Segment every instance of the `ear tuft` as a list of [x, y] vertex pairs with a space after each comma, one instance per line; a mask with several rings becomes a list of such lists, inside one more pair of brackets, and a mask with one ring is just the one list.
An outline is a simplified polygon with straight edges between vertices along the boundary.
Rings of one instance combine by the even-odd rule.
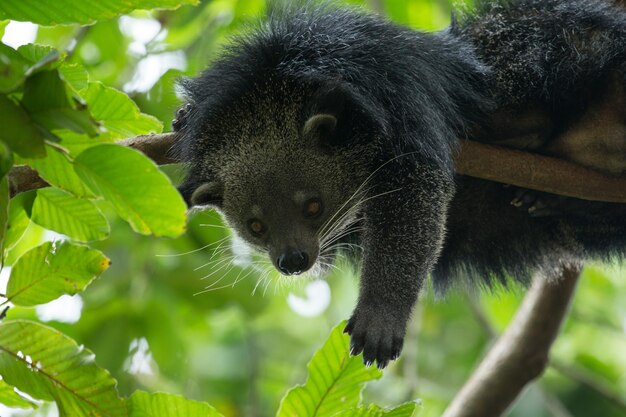
[[334, 115], [330, 114], [321, 113], [311, 116], [305, 123], [303, 129], [303, 136], [307, 137], [313, 135], [316, 137], [325, 137], [329, 135], [333, 132], [337, 125], [337, 119]]
[[207, 182], [209, 183], [204, 183], [197, 187], [191, 194], [189, 200], [192, 206], [207, 206], [207, 205], [220, 207], [222, 203], [223, 199], [223, 189], [222, 185], [216, 182]]

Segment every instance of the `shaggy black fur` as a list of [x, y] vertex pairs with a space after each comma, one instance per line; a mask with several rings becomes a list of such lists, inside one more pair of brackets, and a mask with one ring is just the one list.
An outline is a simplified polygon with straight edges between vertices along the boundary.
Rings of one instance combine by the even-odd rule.
[[[212, 181], [223, 182], [239, 172], [223, 168], [233, 162], [219, 157], [242, 147], [268, 122], [258, 123], [253, 115], [273, 109], [296, 108], [297, 127], [276, 114], [271, 116], [272, 131], [297, 132], [312, 113], [332, 113], [340, 120], [327, 151], [342, 156], [341, 149], [363, 147], [372, 160], [352, 162], [376, 173], [368, 192], [377, 193], [399, 188], [403, 191], [362, 204], [364, 232], [360, 237], [364, 248], [360, 301], [346, 329], [351, 333], [353, 353], [364, 351], [364, 361], [382, 366], [399, 355], [409, 313], [427, 274], [431, 272], [437, 289], [444, 290], [456, 280], [473, 280], [490, 285], [510, 277], [525, 283], [536, 269], [549, 274], [561, 264], [588, 258], [608, 259], [626, 254], [626, 205], [566, 200], [555, 214], [536, 218], [510, 204], [517, 190], [499, 184], [468, 178], [453, 178], [453, 154], [458, 137], [466, 137], [558, 155], [552, 144], [586, 113], [616, 79], [618, 96], [624, 94], [626, 67], [626, 12], [606, 0], [504, 0], [479, 2], [475, 10], [463, 11], [449, 29], [436, 33], [420, 33], [392, 24], [382, 18], [330, 5], [309, 5], [273, 12], [263, 26], [237, 38], [205, 73], [182, 83], [191, 107], [182, 112], [175, 126], [184, 137], [176, 151], [191, 168], [181, 191], [187, 200], [200, 185]], [[242, 132], [236, 144], [223, 133], [235, 125]], [[344, 178], [347, 185], [354, 172], [329, 172], [330, 176]], [[221, 195], [208, 198], [234, 207], [236, 203]], [[511, 141], [522, 133], [526, 139], [520, 143]], [[293, 162], [278, 160], [276, 166], [289, 166]]]
[[[472, 41], [481, 60], [494, 70], [490, 73], [493, 95], [499, 108], [509, 108], [520, 111], [529, 105], [538, 106], [550, 117], [549, 132], [544, 142], [535, 147], [536, 153], [548, 148], [551, 140], [567, 129], [571, 123], [587, 110], [589, 103], [601, 95], [612, 72], [616, 72], [622, 81], [621, 87], [623, 95], [626, 76], [626, 13], [613, 7], [610, 1], [588, 0], [570, 1], [517, 0], [519, 1], [479, 2], [476, 12], [463, 18], [452, 30], [456, 35]], [[446, 244], [433, 274], [434, 282], [439, 291], [448, 288], [455, 277], [470, 280], [476, 276], [489, 285], [495, 282], [504, 283], [509, 276], [526, 283], [532, 272], [541, 269], [548, 275], [560, 261], [592, 259], [607, 260], [626, 256], [626, 206], [561, 198], [566, 209], [553, 216], [532, 217], [510, 205], [515, 189], [484, 181], [468, 178], [458, 178], [457, 192], [450, 208]]]
[[396, 154], [416, 151], [416, 157], [434, 161], [445, 171], [452, 172], [452, 150], [459, 133], [468, 122], [475, 121], [489, 108], [490, 100], [485, 94], [487, 90], [486, 77], [487, 67], [478, 60], [471, 45], [465, 40], [447, 32], [428, 34], [391, 24], [377, 16], [359, 13], [352, 9], [339, 8], [329, 3], [321, 6], [307, 5], [302, 8], [273, 10], [266, 22], [258, 29], [234, 39], [220, 59], [198, 77], [181, 82], [189, 100], [197, 105], [193, 123], [182, 147], [184, 160], [193, 160], [193, 153], [184, 154], [196, 146], [192, 141], [199, 136], [198, 131], [211, 124], [211, 118], [219, 118], [224, 111], [258, 86], [288, 81], [311, 93], [332, 81], [349, 91], [380, 132], [391, 141]]

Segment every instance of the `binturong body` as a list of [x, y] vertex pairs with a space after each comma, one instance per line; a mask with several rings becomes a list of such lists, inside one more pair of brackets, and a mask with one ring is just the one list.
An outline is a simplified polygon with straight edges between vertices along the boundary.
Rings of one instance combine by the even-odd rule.
[[454, 176], [453, 157], [458, 139], [465, 137], [562, 157], [614, 174], [626, 173], [626, 12], [608, 0], [515, 0], [479, 3], [474, 11], [462, 13], [446, 31], [424, 34], [391, 23], [377, 16], [328, 4], [310, 4], [272, 12], [258, 29], [234, 39], [222, 54], [201, 76], [181, 82], [189, 104], [179, 111], [174, 127], [182, 136], [177, 152], [190, 169], [180, 190], [190, 205], [217, 207], [237, 234], [259, 251], [265, 253], [283, 274], [296, 274], [328, 264], [345, 242], [356, 242], [362, 247], [359, 301], [347, 325], [353, 355], [363, 352], [364, 362], [382, 367], [399, 356], [410, 312], [429, 274], [440, 292], [456, 282], [471, 281], [492, 285], [509, 277], [525, 282], [537, 270], [548, 276], [562, 264], [586, 259], [620, 257], [626, 253], [626, 205], [592, 202], [538, 194], [491, 182]]

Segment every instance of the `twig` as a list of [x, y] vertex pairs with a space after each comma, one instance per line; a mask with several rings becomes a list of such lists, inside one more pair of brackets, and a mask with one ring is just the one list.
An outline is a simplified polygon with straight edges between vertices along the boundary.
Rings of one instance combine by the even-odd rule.
[[384, 5], [382, 0], [368, 0], [368, 4], [371, 10], [377, 13], [377, 14], [384, 15], [385, 10], [384, 9]]
[[78, 30], [66, 48], [66, 60], [69, 60], [75, 52], [81, 42], [87, 34], [91, 26], [81, 26]]
[[155, 162], [160, 165], [176, 163], [177, 161], [171, 157], [170, 152], [171, 149], [178, 140], [178, 136], [174, 133], [162, 133], [164, 134], [142, 135], [116, 142], [122, 145], [131, 147], [138, 150], [143, 153]]
[[558, 283], [552, 283], [538, 276], [509, 327], [493, 346], [465, 384], [444, 413], [442, 417], [490, 417], [502, 415], [527, 384], [543, 372], [548, 362], [548, 352], [559, 331], [574, 292], [581, 268], [576, 266], [566, 266]]
[[[551, 193], [588, 200], [626, 203], [626, 176], [610, 176], [560, 159], [464, 140], [456, 159], [456, 167], [459, 174], [475, 177]], [[143, 135], [121, 141], [118, 143], [138, 149], [159, 164], [165, 164], [177, 162], [167, 153], [178, 139], [176, 133], [165, 133], [163, 134]], [[10, 174], [11, 190], [12, 196], [18, 193], [47, 186], [48, 184], [38, 176], [36, 172], [24, 165], [12, 169]]]
[[423, 317], [423, 303], [417, 303], [414, 310], [411, 321], [408, 326], [405, 346], [402, 357], [402, 376], [405, 382], [405, 391], [406, 389], [405, 401], [412, 401], [419, 396], [420, 386], [420, 375], [418, 365], [418, 336], [420, 333]]
[[25, 165], [21, 166], [16, 166], [12, 168], [9, 175], [10, 193], [11, 197], [12, 197], [19, 193], [41, 188], [49, 186], [49, 184], [40, 177], [36, 171]]
[[555, 417], [574, 417], [567, 409], [559, 399], [542, 387], [538, 387], [538, 391], [542, 397], [542, 398], [547, 410]]
[[622, 410], [626, 410], [626, 399], [617, 392], [609, 387], [606, 383], [593, 376], [581, 369], [570, 366], [560, 362], [560, 361], [551, 360], [549, 366], [566, 377], [586, 386], [609, 401]]
[[491, 341], [496, 340], [498, 336], [498, 333], [491, 323], [479, 304], [479, 302], [473, 294], [468, 294], [466, 298], [474, 316], [474, 317], [480, 326], [487, 335]]
[[256, 341], [254, 329], [249, 324], [246, 328], [246, 337], [247, 347], [250, 364], [248, 378], [249, 387], [248, 396], [248, 411], [247, 415], [251, 417], [257, 417], [259, 414], [259, 402], [258, 383], [259, 373], [258, 346], [256, 345]]

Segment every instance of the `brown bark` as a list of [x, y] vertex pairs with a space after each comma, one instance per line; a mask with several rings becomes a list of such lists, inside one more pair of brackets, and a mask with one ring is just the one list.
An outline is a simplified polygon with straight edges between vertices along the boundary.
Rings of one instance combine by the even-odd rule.
[[612, 176], [563, 160], [537, 154], [470, 141], [461, 141], [461, 145], [456, 162], [456, 171], [460, 174], [494, 181], [514, 185], [520, 187], [588, 200], [622, 203], [626, 203], [626, 176]]
[[155, 162], [160, 165], [175, 163], [177, 161], [170, 156], [170, 151], [176, 142], [178, 138], [175, 133], [162, 133], [164, 134], [147, 135], [143, 135], [123, 140], [117, 143], [139, 150]]

